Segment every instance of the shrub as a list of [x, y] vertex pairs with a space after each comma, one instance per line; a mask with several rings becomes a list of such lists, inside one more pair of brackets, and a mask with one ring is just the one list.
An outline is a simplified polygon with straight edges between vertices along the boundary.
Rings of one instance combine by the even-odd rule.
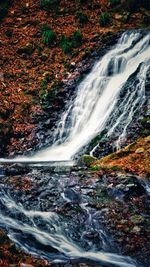
[[71, 52], [72, 46], [72, 42], [70, 38], [66, 37], [63, 35], [60, 42], [60, 45], [62, 49], [65, 54], [69, 54]]
[[54, 8], [58, 7], [58, 6], [60, 2], [60, 0], [41, 0], [40, 3], [40, 7], [46, 10], [54, 9]]
[[72, 38], [72, 43], [73, 47], [79, 47], [81, 45], [82, 41], [82, 34], [80, 30], [78, 30], [74, 32]]
[[116, 6], [120, 4], [122, 2], [119, 0], [109, 0], [109, 1], [111, 5], [112, 6]]
[[99, 22], [100, 24], [100, 26], [104, 27], [108, 25], [110, 22], [110, 15], [106, 12], [102, 12], [104, 13], [101, 13]]
[[81, 11], [79, 12], [77, 12], [76, 17], [81, 25], [83, 25], [87, 23], [88, 19], [87, 15], [85, 14]]
[[45, 44], [48, 46], [49, 46], [53, 45], [56, 39], [56, 34], [51, 30], [53, 29], [49, 29], [51, 28], [46, 24], [47, 25], [44, 25], [42, 30], [43, 42]]

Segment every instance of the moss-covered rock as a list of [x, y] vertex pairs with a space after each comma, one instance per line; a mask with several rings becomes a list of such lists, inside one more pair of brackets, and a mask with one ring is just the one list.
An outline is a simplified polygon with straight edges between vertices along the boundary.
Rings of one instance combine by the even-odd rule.
[[97, 160], [97, 158], [93, 156], [87, 155], [83, 155], [82, 157], [82, 161], [85, 165], [89, 167], [89, 166]]

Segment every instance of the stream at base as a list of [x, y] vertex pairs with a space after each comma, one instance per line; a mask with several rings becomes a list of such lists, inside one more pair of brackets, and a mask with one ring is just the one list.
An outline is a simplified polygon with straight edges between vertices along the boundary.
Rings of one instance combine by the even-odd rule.
[[127, 256], [123, 256], [120, 248], [105, 226], [103, 214], [108, 208], [97, 209], [92, 205], [95, 192], [103, 189], [105, 182], [101, 179], [95, 177], [91, 182], [90, 172], [86, 177], [81, 177], [85, 174], [84, 169], [73, 167], [62, 167], [57, 166], [52, 168], [42, 167], [35, 167], [24, 171], [23, 167], [18, 171], [17, 167], [8, 167], [6, 172], [1, 169], [0, 192], [0, 227], [6, 230], [9, 238], [19, 247], [30, 254], [46, 259], [53, 264], [80, 263], [85, 263], [89, 266], [99, 266], [116, 267], [133, 267], [144, 266]]
[[16, 168], [16, 175], [2, 173], [0, 183], [0, 227], [6, 230], [10, 239], [18, 246], [25, 251], [54, 263], [66, 263], [68, 262], [91, 263], [91, 267], [97, 264], [101, 264], [101, 266], [110, 266], [129, 267], [142, 266], [129, 257], [122, 256], [119, 247], [104, 227], [103, 209], [99, 210], [94, 209], [91, 204], [93, 197], [93, 192], [99, 187], [103, 186], [101, 179], [97, 178], [91, 183], [87, 183], [89, 179], [81, 179], [84, 172], [83, 170], [78, 171], [74, 170], [70, 171], [70, 168], [54, 167], [51, 171], [44, 167], [40, 169], [35, 167], [31, 169], [28, 173], [22, 173], [18, 174]]

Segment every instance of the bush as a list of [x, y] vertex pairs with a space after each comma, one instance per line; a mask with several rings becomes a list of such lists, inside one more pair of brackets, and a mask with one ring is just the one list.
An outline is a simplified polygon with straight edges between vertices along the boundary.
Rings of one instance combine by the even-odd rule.
[[77, 18], [79, 22], [82, 26], [88, 22], [88, 18], [86, 14], [85, 14], [81, 11], [79, 12], [77, 12], [76, 17]]
[[40, 3], [40, 7], [46, 10], [54, 9], [54, 8], [58, 7], [58, 6], [60, 2], [60, 0], [41, 0]]
[[82, 32], [81, 34], [80, 30], [78, 30], [74, 32], [72, 38], [72, 43], [73, 47], [79, 47], [81, 45], [82, 41]]
[[101, 13], [99, 22], [100, 24], [100, 26], [104, 27], [108, 25], [110, 22], [110, 15], [106, 12], [102, 12], [104, 13]]
[[71, 53], [72, 46], [72, 42], [70, 38], [63, 36], [62, 37], [60, 43], [62, 49], [65, 54], [67, 54]]
[[53, 45], [56, 39], [56, 34], [51, 30], [53, 29], [49, 29], [51, 28], [46, 24], [47, 25], [44, 25], [42, 30], [43, 42], [45, 44], [48, 46], [49, 46]]
[[120, 0], [109, 0], [110, 3], [112, 7], [119, 5], [121, 2]]

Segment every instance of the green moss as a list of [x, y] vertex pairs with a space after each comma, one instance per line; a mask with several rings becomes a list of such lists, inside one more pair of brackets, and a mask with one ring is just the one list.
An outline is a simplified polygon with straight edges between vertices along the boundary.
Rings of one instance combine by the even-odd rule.
[[99, 20], [100, 26], [104, 27], [108, 25], [110, 22], [110, 16], [108, 12], [104, 12], [102, 13], [101, 14]]
[[90, 170], [95, 171], [100, 171], [101, 170], [106, 172], [109, 171], [120, 171], [121, 169], [121, 167], [119, 166], [111, 166], [107, 165], [109, 166], [105, 165], [95, 165], [93, 166], [92, 167], [91, 165]]
[[97, 158], [89, 155], [83, 155], [82, 158], [82, 160], [86, 166], [89, 166], [97, 160]]
[[90, 169], [92, 171], [100, 171], [102, 169], [101, 166], [97, 165], [93, 166], [91, 166]]
[[113, 171], [120, 171], [121, 169], [121, 167], [119, 166], [113, 166], [109, 168]]

